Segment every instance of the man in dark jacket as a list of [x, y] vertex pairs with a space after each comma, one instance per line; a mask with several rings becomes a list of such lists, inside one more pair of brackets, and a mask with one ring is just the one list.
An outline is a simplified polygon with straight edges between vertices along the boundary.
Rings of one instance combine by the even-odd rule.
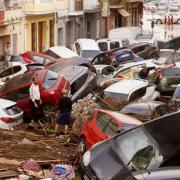
[[58, 106], [59, 110], [58, 115], [56, 120], [55, 131], [55, 135], [58, 136], [59, 134], [59, 129], [61, 129], [61, 132], [64, 128], [64, 134], [67, 135], [68, 127], [71, 123], [71, 116], [72, 106], [72, 102], [70, 98], [68, 96], [68, 90], [65, 90], [65, 89], [61, 92], [63, 93], [63, 97], [61, 99], [59, 103], [59, 108]]
[[138, 74], [141, 79], [147, 79], [148, 76], [150, 71], [156, 68], [154, 67], [148, 67], [144, 66], [143, 68]]

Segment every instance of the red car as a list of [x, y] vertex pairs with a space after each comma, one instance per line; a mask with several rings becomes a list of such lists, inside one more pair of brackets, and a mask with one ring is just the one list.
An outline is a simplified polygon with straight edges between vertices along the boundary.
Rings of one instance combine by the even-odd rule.
[[43, 54], [31, 51], [27, 51], [29, 52], [26, 52], [20, 55], [22, 56], [24, 61], [26, 64], [30, 64], [34, 63], [43, 64], [45, 66], [47, 66], [56, 62], [56, 59], [50, 56]]
[[47, 70], [41, 70], [37, 71], [30, 71], [15, 77], [11, 79], [7, 82], [1, 87], [0, 88], [0, 97], [17, 102], [17, 104], [24, 112], [24, 118], [32, 117], [31, 116], [31, 110], [30, 106], [29, 90], [31, 83], [32, 78], [35, 76], [37, 77], [38, 83], [40, 90], [41, 98], [44, 108], [46, 114], [47, 112], [48, 111], [53, 110], [58, 104], [61, 97], [63, 96], [61, 91], [64, 87], [66, 90], [70, 86], [68, 81], [62, 76], [57, 75], [57, 73]]
[[98, 142], [102, 141], [111, 137], [119, 132], [123, 132], [124, 131], [132, 128], [138, 125], [142, 124], [142, 122], [138, 120], [133, 117], [120, 113], [118, 113], [113, 111], [105, 110], [101, 110], [99, 109], [95, 111], [93, 119], [89, 120], [87, 120], [85, 124], [81, 133], [79, 146], [81, 151], [84, 152], [88, 149], [93, 145]]

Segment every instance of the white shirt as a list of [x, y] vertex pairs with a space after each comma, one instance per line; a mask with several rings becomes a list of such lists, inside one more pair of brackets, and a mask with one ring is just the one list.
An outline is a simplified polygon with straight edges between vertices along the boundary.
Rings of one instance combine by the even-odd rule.
[[30, 94], [30, 99], [34, 102], [36, 100], [40, 100], [40, 95], [39, 86], [34, 84], [35, 83], [32, 83], [29, 90]]

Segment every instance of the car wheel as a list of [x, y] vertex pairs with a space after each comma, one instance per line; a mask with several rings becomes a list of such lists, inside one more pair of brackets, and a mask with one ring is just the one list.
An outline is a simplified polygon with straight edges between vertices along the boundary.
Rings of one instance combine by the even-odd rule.
[[46, 117], [49, 117], [51, 113], [52, 114], [56, 113], [56, 108], [54, 107], [50, 104], [47, 104], [43, 106], [43, 111]]
[[180, 24], [180, 19], [178, 19], [177, 22], [177, 24]]
[[151, 54], [149, 58], [152, 59], [158, 59], [158, 55], [156, 54]]
[[155, 22], [158, 24], [162, 24], [162, 20], [159, 19]]
[[79, 149], [79, 152], [83, 154], [86, 152], [86, 142], [85, 137], [81, 137], [79, 143], [79, 147], [78, 145]]

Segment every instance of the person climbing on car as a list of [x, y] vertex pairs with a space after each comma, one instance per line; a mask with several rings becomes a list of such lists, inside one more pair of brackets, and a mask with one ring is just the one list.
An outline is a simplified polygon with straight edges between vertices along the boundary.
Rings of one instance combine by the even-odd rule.
[[138, 76], [142, 79], [147, 79], [148, 76], [150, 71], [155, 69], [155, 67], [150, 67], [144, 66], [142, 70], [138, 73]]
[[30, 97], [30, 104], [33, 116], [34, 116], [32, 122], [33, 120], [36, 121], [40, 118], [41, 118], [45, 117], [42, 106], [42, 102], [41, 100], [39, 87], [37, 79], [37, 77], [33, 77], [32, 79], [32, 83], [29, 89]]
[[[59, 111], [57, 117], [55, 127], [55, 135], [58, 136], [63, 133], [66, 137], [67, 136], [68, 126], [71, 125], [72, 121], [71, 116], [72, 106], [72, 102], [70, 97], [68, 97], [68, 92], [70, 92], [66, 89], [64, 89], [62, 90], [63, 96], [59, 102], [59, 108], [58, 106]], [[59, 130], [61, 131], [59, 134]]]

